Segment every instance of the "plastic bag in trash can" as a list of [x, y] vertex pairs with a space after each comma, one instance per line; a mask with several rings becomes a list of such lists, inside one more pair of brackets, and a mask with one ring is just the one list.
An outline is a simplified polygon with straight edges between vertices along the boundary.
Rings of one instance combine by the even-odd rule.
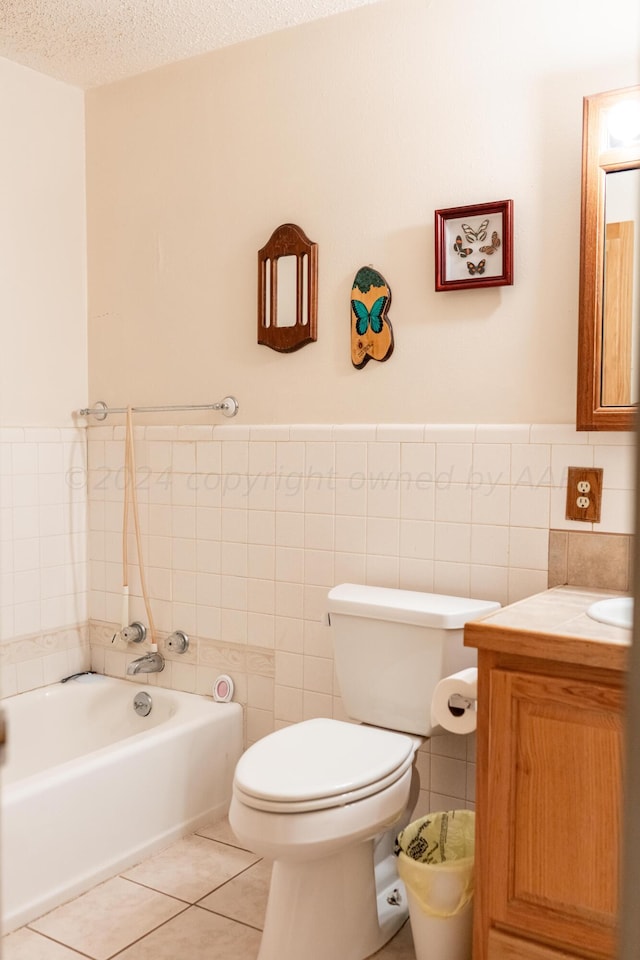
[[408, 825], [397, 837], [398, 873], [425, 913], [437, 917], [450, 917], [460, 912], [473, 896], [474, 882], [474, 859], [475, 813], [466, 809], [432, 813]]

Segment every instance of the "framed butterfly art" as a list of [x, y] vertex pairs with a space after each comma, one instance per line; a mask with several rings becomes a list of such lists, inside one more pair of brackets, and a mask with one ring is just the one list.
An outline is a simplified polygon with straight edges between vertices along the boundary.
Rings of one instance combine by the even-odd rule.
[[513, 285], [513, 200], [435, 210], [435, 291], [441, 291], [507, 285]]

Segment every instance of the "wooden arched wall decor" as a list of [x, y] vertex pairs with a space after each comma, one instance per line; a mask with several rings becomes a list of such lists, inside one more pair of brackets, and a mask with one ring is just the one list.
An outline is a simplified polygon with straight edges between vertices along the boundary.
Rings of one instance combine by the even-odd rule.
[[288, 223], [280, 226], [274, 231], [266, 245], [258, 251], [258, 323], [257, 342], [280, 352], [292, 352], [317, 339], [317, 244], [310, 241], [302, 229], [294, 224]]

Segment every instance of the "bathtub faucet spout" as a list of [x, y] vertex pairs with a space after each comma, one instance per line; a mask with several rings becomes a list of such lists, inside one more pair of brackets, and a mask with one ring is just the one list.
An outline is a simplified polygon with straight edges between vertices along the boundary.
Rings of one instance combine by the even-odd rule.
[[126, 672], [129, 675], [135, 675], [141, 673], [146, 674], [160, 672], [164, 669], [165, 663], [162, 654], [155, 652], [150, 652], [135, 659], [128, 664]]

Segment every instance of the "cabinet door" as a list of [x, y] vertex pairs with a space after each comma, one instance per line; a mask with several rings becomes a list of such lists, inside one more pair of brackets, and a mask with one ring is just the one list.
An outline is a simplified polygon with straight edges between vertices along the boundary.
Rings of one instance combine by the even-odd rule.
[[521, 932], [532, 940], [560, 947], [579, 955], [613, 957], [615, 952], [621, 810], [622, 723], [623, 695], [621, 689], [597, 683], [495, 669], [490, 672], [490, 702], [487, 847], [491, 868], [488, 896], [491, 924]]

